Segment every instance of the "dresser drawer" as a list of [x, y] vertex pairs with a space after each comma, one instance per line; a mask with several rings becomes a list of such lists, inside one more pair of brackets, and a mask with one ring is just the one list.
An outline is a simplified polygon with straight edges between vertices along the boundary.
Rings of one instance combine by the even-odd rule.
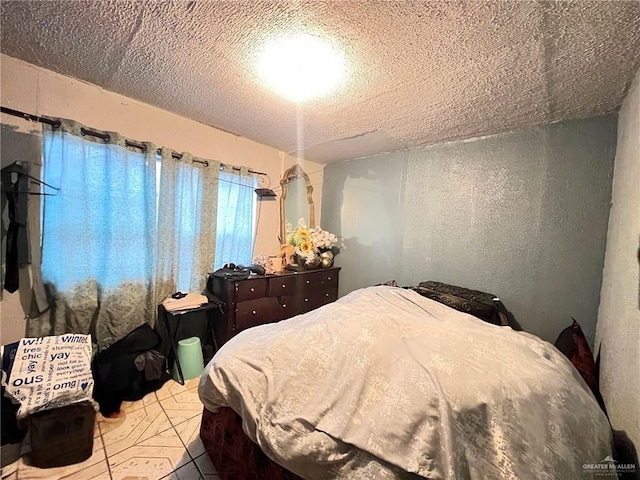
[[237, 303], [237, 309], [235, 317], [236, 321], [236, 330], [243, 330], [260, 324], [269, 323], [293, 316], [298, 313], [298, 307], [295, 301], [293, 301], [295, 297], [282, 297], [279, 299], [275, 297], [266, 297]]
[[326, 290], [332, 287], [337, 287], [338, 283], [338, 276], [336, 271], [322, 271], [279, 277], [271, 278], [268, 287], [268, 296], [294, 295], [306, 293], [310, 291]]
[[208, 285], [209, 290], [213, 289], [213, 293], [224, 302], [223, 308], [213, 327], [219, 346], [243, 330], [259, 325], [283, 320], [315, 309], [337, 299], [339, 267], [313, 271], [307, 271], [267, 276], [252, 276], [245, 280], [235, 281], [212, 277]]
[[305, 277], [296, 275], [286, 275], [288, 276], [274, 277], [270, 279], [268, 287], [268, 294], [270, 297], [285, 296], [290, 296], [302, 292], [305, 284]]
[[218, 298], [225, 302], [241, 301], [264, 297], [267, 296], [268, 277], [255, 277], [236, 281], [210, 276], [206, 288]]
[[338, 272], [334, 270], [324, 271], [320, 270], [315, 272], [309, 273], [305, 276], [303, 283], [306, 291], [313, 290], [311, 291], [326, 290], [332, 287], [336, 287], [338, 284]]
[[237, 302], [260, 298], [267, 296], [268, 280], [267, 278], [257, 278], [253, 279], [249, 279], [238, 282]]
[[309, 292], [299, 297], [299, 305], [302, 312], [307, 312], [334, 301], [337, 299], [337, 289], [331, 288], [332, 289]]

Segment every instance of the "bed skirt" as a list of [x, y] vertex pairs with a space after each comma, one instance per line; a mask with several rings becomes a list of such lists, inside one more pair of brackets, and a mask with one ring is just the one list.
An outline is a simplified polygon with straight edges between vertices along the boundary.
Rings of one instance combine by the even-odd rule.
[[246, 436], [242, 428], [242, 418], [230, 408], [221, 406], [215, 414], [204, 408], [200, 432], [200, 437], [210, 458], [221, 480], [303, 480], [271, 460], [263, 453], [259, 446]]

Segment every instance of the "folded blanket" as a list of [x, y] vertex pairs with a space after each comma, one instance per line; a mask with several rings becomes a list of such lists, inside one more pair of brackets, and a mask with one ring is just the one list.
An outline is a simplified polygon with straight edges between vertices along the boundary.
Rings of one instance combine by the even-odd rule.
[[204, 304], [209, 303], [207, 297], [201, 294], [193, 293], [189, 292], [185, 297], [179, 299], [175, 299], [170, 297], [164, 300], [162, 304], [167, 311], [177, 311], [189, 309], [198, 307]]

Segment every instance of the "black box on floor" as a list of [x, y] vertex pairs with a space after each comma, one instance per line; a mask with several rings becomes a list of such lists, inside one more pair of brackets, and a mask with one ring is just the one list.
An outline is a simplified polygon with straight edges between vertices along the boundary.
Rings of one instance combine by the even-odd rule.
[[92, 455], [95, 418], [96, 413], [92, 404], [87, 401], [43, 411], [30, 415], [27, 419], [31, 443], [31, 451], [28, 455], [30, 465], [42, 468], [48, 468], [69, 465], [81, 462], [87, 459]]

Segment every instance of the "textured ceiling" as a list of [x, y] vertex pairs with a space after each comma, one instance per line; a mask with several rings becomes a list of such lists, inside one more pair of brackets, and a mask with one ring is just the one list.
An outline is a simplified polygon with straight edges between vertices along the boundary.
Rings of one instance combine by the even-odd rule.
[[[141, 2], [111, 1], [1, 1], [1, 52], [48, 69], [88, 81], [110, 90], [320, 163], [452, 140], [497, 133], [528, 126], [616, 111], [640, 63], [640, 1], [579, 0], [560, 2], [516, 0], [422, 1], [239, 1]], [[344, 87], [333, 95], [300, 106], [279, 97], [262, 86], [254, 71], [255, 54], [266, 39], [289, 32], [305, 32], [328, 37], [346, 52], [350, 75]]]

